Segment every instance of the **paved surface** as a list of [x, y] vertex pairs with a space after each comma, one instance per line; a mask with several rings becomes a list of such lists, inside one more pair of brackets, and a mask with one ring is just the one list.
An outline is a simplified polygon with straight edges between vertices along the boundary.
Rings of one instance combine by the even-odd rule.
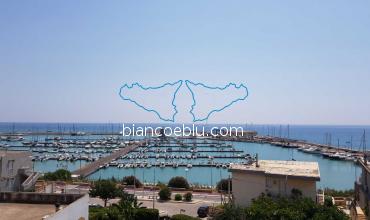
[[10, 203], [0, 203], [0, 220], [39, 220], [43, 218], [41, 217], [55, 213], [55, 206], [53, 205], [35, 204], [30, 204]]
[[[192, 192], [193, 198], [195, 200], [200, 200], [209, 203], [220, 203], [221, 201], [220, 194], [216, 193], [211, 194], [209, 193], [202, 193]], [[138, 198], [143, 200], [149, 198], [147, 197], [153, 198], [153, 191], [147, 190], [135, 190], [135, 194]], [[131, 194], [134, 194], [134, 190], [132, 189], [125, 189], [125, 191]], [[184, 194], [186, 192], [178, 192], [174, 191], [172, 192], [172, 196], [174, 199], [174, 195], [178, 193], [180, 194]], [[156, 196], [158, 195], [158, 191], [155, 191], [154, 194]]]
[[[154, 207], [160, 211], [161, 213], [166, 214], [170, 216], [181, 213], [186, 214], [192, 216], [197, 216], [197, 211], [200, 206], [205, 205], [212, 206], [216, 206], [220, 204], [220, 195], [216, 194], [198, 193], [193, 193], [193, 202], [177, 202], [173, 200], [166, 202], [160, 202], [155, 199]], [[152, 198], [153, 192], [151, 191], [139, 191], [135, 190], [135, 195], [137, 195], [139, 201], [143, 203], [142, 205], [143, 207], [152, 208], [153, 206], [153, 202]], [[90, 198], [90, 204], [99, 204], [103, 206], [104, 202], [98, 198]], [[120, 200], [118, 199], [113, 199], [108, 201], [108, 205], [116, 203]], [[172, 198], [176, 193], [178, 192], [172, 192]], [[133, 190], [130, 190], [129, 193], [133, 193]], [[155, 195], [158, 195], [158, 192], [156, 190]], [[181, 192], [178, 193], [182, 194]]]

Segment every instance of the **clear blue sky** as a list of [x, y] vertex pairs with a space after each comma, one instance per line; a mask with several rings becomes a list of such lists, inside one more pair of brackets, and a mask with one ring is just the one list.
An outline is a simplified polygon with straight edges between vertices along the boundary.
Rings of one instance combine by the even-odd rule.
[[370, 1], [361, 0], [357, 1], [217, 1], [213, 0], [165, 1], [24, 1], [0, 1], [0, 121], [55, 122], [159, 122], [155, 115], [139, 110], [135, 106], [120, 100], [117, 94], [120, 85], [137, 81], [147, 85], [156, 85], [169, 81], [188, 79], [213, 85], [224, 85], [229, 82], [246, 83], [250, 91], [248, 100], [212, 117], [208, 122], [220, 122], [229, 123], [242, 122], [289, 124], [346, 124], [357, 125], [370, 124]]

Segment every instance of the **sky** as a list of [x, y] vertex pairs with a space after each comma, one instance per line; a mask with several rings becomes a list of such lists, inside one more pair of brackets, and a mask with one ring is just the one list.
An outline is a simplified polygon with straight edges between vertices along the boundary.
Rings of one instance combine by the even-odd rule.
[[[305, 124], [341, 125], [370, 125], [370, 1], [361, 0], [357, 1], [219, 1], [215, 0], [161, 1], [91, 1], [37, 1], [0, 0], [0, 122], [161, 122], [156, 116], [120, 99], [118, 93], [122, 84], [138, 82], [147, 86], [155, 86], [179, 80], [189, 80], [213, 86], [224, 86], [230, 82], [247, 84], [249, 95], [247, 99], [211, 116], [206, 123]], [[185, 91], [177, 104], [184, 109], [189, 108], [188, 95]], [[184, 110], [179, 116], [177, 122], [190, 122]]]

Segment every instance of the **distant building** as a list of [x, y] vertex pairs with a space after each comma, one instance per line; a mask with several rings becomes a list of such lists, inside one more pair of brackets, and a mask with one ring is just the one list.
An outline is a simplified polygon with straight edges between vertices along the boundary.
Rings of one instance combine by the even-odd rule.
[[250, 165], [231, 165], [229, 170], [232, 174], [232, 190], [234, 201], [237, 204], [243, 206], [247, 206], [251, 204], [252, 199], [256, 198], [262, 194], [274, 196], [280, 195], [283, 196], [289, 196], [294, 188], [302, 192], [303, 196], [311, 198], [315, 201], [316, 199], [316, 181], [320, 180], [319, 166], [317, 162], [280, 161], [268, 160], [261, 160]]
[[366, 163], [366, 164], [361, 160], [359, 160], [360, 166], [361, 164], [362, 172], [360, 177], [355, 183], [355, 200], [360, 207], [365, 211], [365, 213], [369, 214], [370, 200], [370, 193], [369, 189], [370, 179], [370, 165]]
[[36, 181], [40, 174], [33, 172], [32, 167], [32, 157], [31, 159], [32, 154], [30, 152], [14, 151], [0, 151], [0, 192], [5, 191], [21, 191], [30, 189]]

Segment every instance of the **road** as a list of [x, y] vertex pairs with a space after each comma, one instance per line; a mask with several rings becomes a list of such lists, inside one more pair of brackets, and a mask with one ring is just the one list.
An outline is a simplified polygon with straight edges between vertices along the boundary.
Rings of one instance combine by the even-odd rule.
[[[173, 200], [166, 202], [160, 202], [157, 200], [154, 201], [154, 208], [158, 209], [161, 213], [166, 214], [169, 216], [180, 213], [192, 216], [197, 216], [197, 211], [199, 207], [204, 205], [211, 206], [215, 206], [219, 205], [221, 200], [219, 194], [197, 193], [193, 193], [193, 202], [178, 202]], [[135, 190], [135, 195], [136, 195], [138, 199], [142, 204], [143, 207], [152, 208], [153, 206], [153, 192], [146, 190]], [[97, 198], [90, 198], [90, 204], [97, 204], [104, 205], [104, 203], [101, 199]], [[116, 203], [120, 200], [118, 199], [112, 199], [108, 201], [108, 205]], [[133, 195], [134, 189], [126, 190], [125, 191]], [[172, 192], [172, 197], [178, 193], [183, 194], [180, 192]], [[155, 191], [154, 195], [158, 195], [158, 191]]]

